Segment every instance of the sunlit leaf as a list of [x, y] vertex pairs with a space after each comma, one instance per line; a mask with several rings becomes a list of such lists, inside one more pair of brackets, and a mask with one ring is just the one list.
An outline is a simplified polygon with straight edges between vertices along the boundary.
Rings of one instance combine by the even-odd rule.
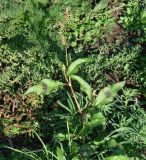
[[24, 96], [29, 94], [32, 93], [36, 93], [37, 95], [41, 95], [42, 91], [42, 86], [40, 85], [35, 85], [31, 87], [24, 93]]
[[73, 160], [78, 160], [80, 159], [76, 156], [71, 159]]
[[83, 131], [83, 133], [88, 134], [86, 133], [91, 133], [94, 127], [97, 127], [99, 125], [104, 125], [106, 121], [106, 120], [102, 113], [100, 112], [95, 114], [94, 114], [86, 125]]
[[118, 145], [117, 141], [113, 138], [112, 138], [107, 142], [108, 148], [112, 148], [117, 146]]
[[113, 156], [105, 158], [105, 160], [129, 160], [131, 159], [126, 156], [118, 155], [120, 156]]
[[56, 81], [49, 79], [44, 79], [37, 85], [35, 85], [29, 88], [24, 94], [24, 96], [30, 94], [30, 93], [34, 93], [38, 95], [48, 95], [62, 87], [64, 84], [62, 82]]
[[91, 99], [92, 95], [92, 88], [85, 80], [80, 77], [76, 75], [71, 75], [71, 79], [72, 79], [76, 81], [80, 84], [80, 88], [83, 92], [87, 94], [88, 98]]
[[119, 90], [120, 90], [124, 87], [125, 83], [125, 81], [123, 81], [112, 85], [110, 85], [107, 87], [101, 90], [97, 96], [94, 103], [95, 106], [100, 105], [104, 105], [109, 103], [113, 101], [113, 100], [116, 96]]
[[55, 137], [56, 139], [60, 141], [64, 141], [68, 139], [68, 136], [62, 133], [58, 133]]
[[79, 69], [79, 68], [82, 64], [90, 61], [88, 58], [83, 58], [85, 59], [78, 59], [70, 64], [70, 65], [67, 71], [67, 75], [69, 76], [77, 73]]
[[58, 160], [66, 160], [65, 156], [64, 155], [62, 150], [58, 147], [57, 146], [57, 150], [56, 153], [57, 151]]
[[110, 1], [106, 0], [100, 0], [100, 1], [97, 6], [96, 6], [94, 10], [98, 12], [99, 11], [107, 7], [108, 6], [108, 2]]

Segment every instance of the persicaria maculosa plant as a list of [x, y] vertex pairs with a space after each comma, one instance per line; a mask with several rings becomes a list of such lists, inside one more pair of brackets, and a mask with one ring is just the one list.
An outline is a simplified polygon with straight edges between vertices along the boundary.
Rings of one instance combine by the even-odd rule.
[[54, 92], [67, 85], [70, 89], [71, 92], [77, 108], [79, 113], [81, 114], [83, 113], [83, 109], [80, 105], [77, 98], [76, 93], [74, 90], [72, 83], [72, 81], [76, 81], [80, 86], [80, 90], [87, 96], [89, 102], [89, 106], [92, 106], [96, 108], [96, 107], [108, 104], [112, 102], [116, 96], [119, 91], [120, 90], [124, 87], [125, 83], [125, 81], [120, 82], [106, 87], [99, 92], [97, 96], [95, 93], [95, 91], [84, 79], [77, 75], [78, 72], [80, 67], [85, 63], [87, 63], [91, 61], [91, 59], [87, 58], [82, 58], [78, 59], [73, 62], [67, 67], [61, 62], [57, 59], [59, 67], [60, 66], [64, 76], [66, 82], [62, 82], [57, 80], [47, 79], [43, 79], [40, 83], [29, 88], [24, 94], [24, 96], [25, 96], [31, 93], [34, 93], [38, 95], [49, 95]]

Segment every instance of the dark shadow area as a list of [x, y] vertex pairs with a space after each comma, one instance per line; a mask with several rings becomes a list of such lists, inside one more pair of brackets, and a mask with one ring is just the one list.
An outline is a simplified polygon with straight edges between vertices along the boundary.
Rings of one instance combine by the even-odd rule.
[[33, 43], [28, 41], [26, 37], [22, 34], [18, 34], [20, 35], [16, 35], [16, 36], [9, 39], [6, 39], [6, 38], [2, 40], [2, 44], [7, 44], [12, 50], [21, 52], [27, 49], [34, 47], [36, 45]]

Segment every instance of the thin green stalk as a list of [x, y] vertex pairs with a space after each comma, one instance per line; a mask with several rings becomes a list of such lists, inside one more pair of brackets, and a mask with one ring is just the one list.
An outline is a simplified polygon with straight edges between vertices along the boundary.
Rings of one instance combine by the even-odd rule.
[[69, 86], [71, 90], [73, 97], [77, 106], [79, 113], [83, 114], [82, 113], [82, 111], [79, 103], [76, 97], [75, 92], [72, 85], [71, 79], [69, 77], [69, 83], [68, 81], [69, 85]]
[[66, 63], [67, 67], [69, 64], [68, 59], [68, 55], [67, 48], [65, 48], [66, 59]]
[[68, 120], [67, 119], [67, 124], [68, 136], [68, 142], [69, 140], [68, 145], [71, 153], [71, 142], [72, 144], [71, 140], [70, 133]]

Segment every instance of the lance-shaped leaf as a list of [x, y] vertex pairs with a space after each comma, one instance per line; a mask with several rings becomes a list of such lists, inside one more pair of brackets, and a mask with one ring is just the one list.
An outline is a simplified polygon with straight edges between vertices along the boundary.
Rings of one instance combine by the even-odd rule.
[[34, 93], [38, 95], [48, 95], [57, 90], [64, 85], [62, 82], [56, 81], [49, 79], [44, 79], [37, 85], [35, 85], [29, 88], [24, 94], [24, 96], [30, 94], [30, 93]]
[[55, 63], [62, 69], [63, 64], [64, 65], [62, 61], [59, 59], [57, 55], [56, 54], [54, 60], [55, 58]]
[[99, 11], [107, 7], [108, 6], [108, 2], [110, 1], [106, 0], [100, 0], [100, 1], [96, 7], [95, 6], [94, 11], [98, 12]]
[[58, 147], [57, 148], [56, 152], [57, 154], [57, 159], [60, 160], [66, 160], [66, 159], [62, 150]]
[[100, 105], [104, 105], [109, 103], [113, 101], [113, 100], [116, 96], [119, 90], [120, 90], [124, 87], [125, 83], [125, 81], [121, 81], [123, 82], [115, 83], [117, 84], [110, 85], [107, 87], [101, 90], [97, 96], [94, 103], [94, 106]]
[[92, 95], [92, 88], [85, 80], [80, 77], [76, 75], [71, 75], [71, 79], [72, 79], [76, 81], [80, 84], [80, 88], [83, 92], [87, 94], [88, 98], [91, 99]]
[[88, 134], [92, 132], [93, 128], [98, 127], [96, 126], [100, 125], [104, 126], [106, 122], [106, 119], [101, 112], [94, 114], [90, 119], [86, 125], [82, 132], [85, 134]]
[[131, 159], [126, 156], [119, 155], [117, 156], [113, 156], [105, 158], [105, 160], [129, 160]]
[[77, 59], [76, 61], [72, 62], [68, 68], [67, 73], [68, 76], [75, 74], [78, 72], [79, 68], [82, 64], [90, 61], [90, 59], [89, 58], [86, 58], [82, 59]]

